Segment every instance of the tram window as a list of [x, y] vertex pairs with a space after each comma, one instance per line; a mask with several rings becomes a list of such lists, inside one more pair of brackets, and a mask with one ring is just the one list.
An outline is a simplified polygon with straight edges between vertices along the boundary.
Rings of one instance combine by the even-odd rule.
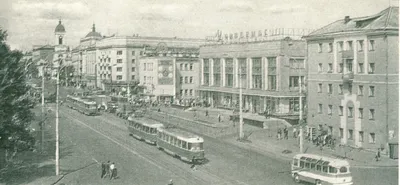
[[192, 150], [192, 143], [188, 143], [188, 150]]
[[182, 141], [182, 148], [187, 149], [187, 143], [184, 141]]
[[323, 166], [323, 170], [322, 171], [327, 173], [328, 171], [328, 166]]
[[294, 159], [293, 161], [293, 165], [296, 166], [298, 166], [298, 159]]
[[177, 146], [182, 147], [182, 141], [180, 140], [178, 140], [178, 142]]
[[315, 163], [311, 163], [311, 169], [315, 169], [315, 165], [317, 165]]
[[347, 168], [346, 167], [342, 167], [339, 169], [340, 173], [346, 173], [347, 172]]
[[306, 162], [305, 164], [305, 168], [310, 168], [310, 163]]
[[203, 150], [203, 143], [199, 143], [199, 149], [202, 150]]
[[321, 165], [317, 165], [316, 168], [317, 171], [321, 171]]
[[300, 161], [300, 167], [303, 168], [304, 168], [304, 161]]
[[337, 168], [330, 166], [329, 167], [329, 173], [333, 173], [336, 174], [337, 172]]

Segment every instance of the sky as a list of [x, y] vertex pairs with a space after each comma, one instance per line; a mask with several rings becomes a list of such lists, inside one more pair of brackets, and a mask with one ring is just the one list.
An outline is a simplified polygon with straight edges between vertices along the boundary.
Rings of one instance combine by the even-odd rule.
[[391, 0], [267, 0], [225, 0], [221, 1], [211, 0], [92, 0], [0, 0], [0, 27], [9, 31], [8, 42], [12, 49], [30, 50], [33, 45], [55, 44], [54, 31], [60, 17], [66, 30], [66, 44], [74, 47], [78, 45], [81, 38], [91, 31], [92, 24], [96, 23], [96, 30], [103, 35], [130, 35], [170, 37], [193, 38], [203, 38], [217, 34], [217, 30], [221, 30], [223, 34], [278, 28], [288, 28], [317, 29], [330, 23], [343, 18], [347, 15], [351, 17], [357, 17], [375, 14], [389, 7], [389, 3], [393, 6], [398, 6], [399, 1]]

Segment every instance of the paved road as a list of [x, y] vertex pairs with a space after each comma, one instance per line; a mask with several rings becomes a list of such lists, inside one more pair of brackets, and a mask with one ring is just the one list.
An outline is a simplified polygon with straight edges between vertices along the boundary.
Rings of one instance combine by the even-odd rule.
[[[134, 184], [149, 185], [166, 184], [169, 179], [174, 179], [175, 184], [200, 185], [236, 184], [240, 185], [283, 184], [295, 184], [288, 173], [289, 167], [288, 162], [231, 145], [217, 139], [204, 136], [206, 156], [209, 161], [207, 164], [198, 167], [197, 171], [192, 171], [189, 167], [190, 165], [180, 161], [156, 149], [155, 147], [136, 140], [129, 136], [123, 120], [111, 115], [104, 115], [93, 117], [84, 116], [73, 110], [62, 107], [61, 112], [60, 130], [61, 140], [61, 171], [66, 172], [73, 172], [60, 181], [70, 184], [106, 184], [110, 181], [100, 179], [100, 167], [97, 162], [109, 160], [115, 161], [118, 168], [120, 179], [115, 180], [112, 184]], [[397, 169], [378, 169], [379, 173], [374, 169], [353, 169], [355, 184], [397, 184]]]

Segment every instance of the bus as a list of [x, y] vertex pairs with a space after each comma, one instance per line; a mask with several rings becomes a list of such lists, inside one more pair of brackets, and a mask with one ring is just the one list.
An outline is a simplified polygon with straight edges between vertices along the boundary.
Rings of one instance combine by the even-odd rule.
[[133, 117], [134, 116], [129, 116], [128, 119], [128, 123], [129, 121], [128, 127], [129, 135], [134, 137], [139, 140], [144, 141], [150, 144], [155, 145], [157, 141], [157, 130], [162, 127], [163, 127], [163, 124], [157, 122], [149, 119]]
[[296, 154], [293, 158], [291, 165], [291, 174], [295, 182], [299, 183], [304, 182], [312, 183], [316, 185], [328, 184], [331, 185], [353, 185], [352, 176], [350, 170], [350, 166], [348, 161], [340, 159], [332, 158], [311, 154]]
[[203, 163], [205, 159], [205, 156], [203, 146], [204, 140], [200, 137], [193, 134], [177, 128], [173, 127], [158, 128], [157, 139], [157, 147], [162, 150], [184, 161], [188, 162]]
[[66, 99], [66, 106], [78, 111], [86, 115], [97, 115], [98, 111], [97, 110], [97, 106], [96, 102], [92, 101], [88, 99], [83, 99], [76, 96], [68, 95]]

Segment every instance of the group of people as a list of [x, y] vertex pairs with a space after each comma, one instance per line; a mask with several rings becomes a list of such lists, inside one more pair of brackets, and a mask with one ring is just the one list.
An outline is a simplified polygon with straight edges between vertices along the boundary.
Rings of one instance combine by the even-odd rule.
[[[284, 129], [278, 128], [277, 133], [277, 139], [279, 140], [284, 139], [288, 139], [288, 131], [289, 133], [287, 126], [286, 128], [286, 125]], [[282, 135], [282, 131], [283, 133], [283, 138]]]
[[104, 161], [101, 165], [102, 169], [101, 178], [105, 178], [109, 177], [110, 179], [110, 180], [118, 178], [117, 177], [117, 167], [116, 169], [115, 164], [113, 161], [111, 164], [109, 160], [107, 163], [104, 163]]

